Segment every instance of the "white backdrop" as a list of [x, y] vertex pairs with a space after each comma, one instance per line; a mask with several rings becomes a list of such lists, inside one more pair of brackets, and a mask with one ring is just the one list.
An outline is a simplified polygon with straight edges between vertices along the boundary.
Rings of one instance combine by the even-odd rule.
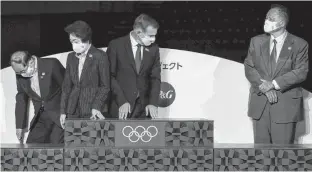
[[[247, 116], [247, 108], [249, 88], [249, 84], [245, 77], [243, 64], [238, 63], [217, 57], [204, 54], [178, 50], [161, 48], [160, 52], [162, 67], [162, 81], [170, 83], [175, 88], [175, 99], [171, 105], [165, 108], [159, 108], [160, 117], [167, 118], [181, 118], [185, 119], [204, 118], [214, 121], [214, 139], [215, 143], [253, 143], [253, 132], [251, 120]], [[14, 72], [10, 67], [1, 70], [1, 78], [2, 84], [0, 85], [1, 111], [1, 143], [18, 143], [15, 134], [15, 117], [14, 112], [16, 88], [16, 82]], [[298, 139], [299, 143], [312, 143], [312, 131], [311, 127], [312, 123], [312, 104], [311, 93], [304, 91], [305, 121], [298, 124], [296, 136]], [[47, 56], [59, 59], [61, 63], [65, 66], [68, 52]], [[29, 114], [30, 119], [34, 116], [32, 103], [31, 103]]]

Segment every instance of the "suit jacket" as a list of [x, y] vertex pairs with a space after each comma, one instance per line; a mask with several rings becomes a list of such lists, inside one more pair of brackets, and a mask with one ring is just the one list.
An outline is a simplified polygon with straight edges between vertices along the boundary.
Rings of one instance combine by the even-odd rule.
[[161, 81], [160, 76], [161, 69], [160, 66], [160, 62], [159, 47], [155, 44], [153, 44], [148, 47], [143, 48], [143, 57], [140, 69], [139, 74], [137, 73], [136, 69], [134, 56], [132, 50], [130, 39], [130, 35], [129, 35], [112, 40], [109, 44], [107, 51], [111, 67], [110, 70], [111, 78], [112, 98], [110, 110], [112, 117], [118, 117], [118, 108], [128, 101], [133, 109], [134, 104], [138, 94], [138, 91], [142, 102], [144, 107], [149, 104], [153, 105], [157, 107], [158, 106], [158, 102], [160, 90], [160, 85]]
[[92, 45], [89, 50], [86, 57], [82, 71], [81, 76], [79, 81], [78, 72], [79, 59], [75, 56], [75, 52], [69, 52], [66, 65], [65, 78], [63, 84], [62, 90], [61, 109], [61, 113], [69, 115], [69, 117], [73, 117], [77, 106], [79, 105], [80, 109], [82, 115], [87, 116], [91, 116], [91, 110], [96, 109], [102, 112], [104, 111], [106, 99], [110, 90], [110, 84], [109, 67], [108, 58], [105, 52], [96, 48]]
[[250, 44], [247, 57], [244, 62], [245, 66], [245, 75], [251, 84], [248, 115], [249, 116], [255, 119], [259, 119], [268, 101], [265, 95], [260, 92], [259, 87], [261, 83], [260, 79], [272, 81], [275, 80], [281, 89], [277, 92], [278, 102], [272, 105], [270, 111], [273, 122], [282, 123], [295, 122], [303, 119], [303, 96], [300, 84], [306, 79], [308, 71], [308, 43], [304, 40], [298, 37], [288, 33], [280, 53], [277, 63], [275, 71], [271, 74], [269, 70], [270, 61], [270, 47], [269, 49], [270, 41], [270, 35], [260, 35], [252, 38]]
[[32, 90], [30, 78], [23, 77], [20, 75], [16, 75], [17, 86], [16, 103], [15, 111], [16, 119], [16, 128], [25, 129], [27, 126], [27, 118], [29, 98], [31, 98], [34, 106], [35, 115], [30, 124], [30, 130], [32, 129], [36, 120], [38, 116], [39, 109], [43, 106], [46, 111], [55, 112], [53, 113], [48, 113], [53, 121], [60, 126], [59, 120], [60, 116], [59, 110], [60, 110], [61, 90], [65, 70], [61, 63], [57, 59], [53, 58], [46, 58], [42, 59], [37, 57], [38, 67], [38, 77], [41, 97], [36, 93]]

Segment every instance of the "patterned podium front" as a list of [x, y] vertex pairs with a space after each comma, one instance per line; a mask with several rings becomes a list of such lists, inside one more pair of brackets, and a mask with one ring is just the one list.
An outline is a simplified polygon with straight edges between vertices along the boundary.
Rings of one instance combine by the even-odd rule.
[[113, 120], [109, 121], [75, 120], [67, 120], [65, 126], [65, 146], [98, 146], [127, 147], [139, 148], [140, 147], [177, 147], [190, 146], [195, 147], [208, 146], [213, 143], [213, 122], [208, 120], [188, 121], [148, 120]]
[[65, 139], [65, 145], [1, 145], [1, 171], [114, 171], [312, 171], [312, 145], [265, 145], [243, 144], [213, 144], [213, 122], [205, 120], [188, 121], [170, 120], [108, 120], [102, 121], [80, 120], [66, 120]]
[[26, 146], [16, 144], [12, 145], [1, 145], [1, 171], [63, 171], [63, 145], [58, 145], [54, 146], [48, 145], [30, 145], [32, 146], [24, 145]]
[[75, 120], [67, 120], [65, 129], [64, 170], [69, 171], [140, 171], [213, 171], [213, 152], [212, 148], [213, 142], [213, 122], [205, 120], [184, 121], [172, 120], [113, 120], [109, 121]]

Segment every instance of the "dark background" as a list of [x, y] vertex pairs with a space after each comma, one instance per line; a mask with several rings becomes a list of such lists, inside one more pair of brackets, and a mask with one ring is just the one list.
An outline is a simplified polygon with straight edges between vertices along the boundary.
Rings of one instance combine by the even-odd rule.
[[[202, 1], [194, 2], [172, 2], [166, 1], [148, 2], [132, 1], [118, 2], [100, 1], [52, 2], [43, 2], [38, 1], [28, 2], [5, 2], [1, 1], [1, 69], [9, 66], [9, 58], [10, 54], [17, 50], [23, 49], [39, 56], [44, 56], [69, 51], [71, 51], [71, 46], [68, 40], [68, 36], [64, 30], [65, 26], [76, 20], [84, 20], [93, 28], [93, 44], [97, 47], [106, 47], [111, 40], [129, 33], [132, 28], [133, 20], [141, 13], [146, 13], [152, 16], [160, 23], [160, 27], [156, 42], [163, 48], [168, 48], [185, 50], [209, 54], [221, 57], [242, 63], [247, 53], [250, 38], [263, 33], [263, 25], [265, 16], [271, 4], [282, 4], [289, 8], [290, 12], [290, 22], [288, 28], [289, 32], [303, 38], [311, 44], [312, 40], [310, 33], [312, 31], [311, 16], [312, 2], [225, 2], [206, 2]], [[304, 85], [307, 90], [312, 91], [311, 76], [312, 71], [310, 70], [308, 78]]]

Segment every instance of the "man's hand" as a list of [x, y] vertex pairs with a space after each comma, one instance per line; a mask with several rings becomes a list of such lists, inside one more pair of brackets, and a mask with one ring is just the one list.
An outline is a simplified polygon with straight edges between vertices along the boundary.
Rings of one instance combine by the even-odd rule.
[[119, 109], [119, 119], [126, 119], [129, 112], [130, 114], [131, 112], [131, 110], [130, 103], [127, 102], [123, 104]]
[[16, 129], [16, 134], [17, 138], [21, 144], [22, 142], [23, 144], [23, 138], [24, 136], [23, 129]]
[[259, 86], [259, 90], [263, 93], [265, 93], [269, 91], [274, 89], [275, 88], [273, 83], [271, 81], [267, 81], [262, 79], [261, 80], [263, 83]]
[[97, 118], [100, 119], [105, 119], [105, 118], [100, 111], [96, 109], [92, 109], [92, 116], [89, 118], [92, 120], [96, 120]]
[[65, 124], [66, 114], [61, 114], [60, 117], [60, 123], [62, 128], [65, 129]]
[[150, 114], [153, 119], [157, 117], [158, 115], [158, 108], [153, 105], [147, 105], [145, 109], [146, 111], [146, 116], [148, 116], [149, 112]]
[[277, 103], [278, 101], [278, 99], [277, 94], [275, 90], [272, 90], [265, 93], [265, 94], [271, 104]]

